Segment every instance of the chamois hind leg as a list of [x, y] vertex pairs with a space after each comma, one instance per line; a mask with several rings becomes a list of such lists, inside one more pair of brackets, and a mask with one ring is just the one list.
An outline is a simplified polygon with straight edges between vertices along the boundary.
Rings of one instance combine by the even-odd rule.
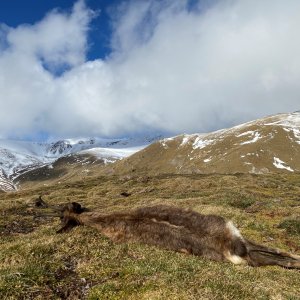
[[240, 232], [233, 224], [231, 221], [227, 221], [223, 229], [223, 233], [222, 237], [218, 237], [219, 240], [223, 239], [221, 243], [223, 246], [223, 252], [224, 256], [226, 259], [234, 264], [247, 264], [247, 250], [246, 246], [245, 241]]
[[277, 265], [282, 267], [291, 268], [295, 268], [300, 269], [300, 256], [295, 255], [284, 252], [277, 249], [269, 248], [265, 246], [257, 244], [248, 240], [244, 239], [236, 227], [229, 221], [226, 225], [227, 232], [230, 243], [228, 249], [224, 254], [227, 259], [235, 264], [247, 263], [252, 266], [257, 267], [255, 266]]
[[248, 240], [247, 239], [246, 244], [248, 252], [248, 263], [252, 266], [256, 266], [277, 265], [282, 267], [289, 268], [300, 269], [300, 256], [284, 252], [277, 249], [269, 248], [262, 245], [257, 244]]

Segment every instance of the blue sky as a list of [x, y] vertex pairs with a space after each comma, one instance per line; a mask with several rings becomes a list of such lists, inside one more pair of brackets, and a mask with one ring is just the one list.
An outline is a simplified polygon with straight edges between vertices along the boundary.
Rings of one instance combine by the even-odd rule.
[[52, 0], [32, 1], [2, 0], [0, 7], [0, 138], [37, 139], [89, 136], [114, 137], [156, 134], [161, 133], [169, 135], [184, 133], [207, 132], [231, 126], [270, 114], [299, 110], [300, 83], [300, 1], [292, 0], [283, 1], [279, 0], [254, 1], [250, 0], [146, 0], [110, 1], [92, 0], [62, 1]]
[[[16, 0], [4, 0], [0, 2], [0, 21], [10, 26], [15, 27], [21, 24], [27, 23], [28, 24], [32, 24], [39, 21], [52, 9], [57, 9], [60, 11], [70, 11], [76, 1], [72, 0], [41, 0], [43, 1], [29, 0], [24, 1]], [[100, 58], [103, 58], [110, 53], [110, 44], [109, 46], [111, 31], [109, 11], [111, 9], [121, 1], [118, 0], [87, 0], [86, 2], [89, 7], [100, 14], [91, 21], [91, 29], [89, 33], [89, 50], [87, 54], [89, 60]]]
[[[60, 11], [70, 11], [76, 0], [41, 0], [43, 1], [29, 0], [24, 1], [16, 0], [4, 0], [0, 2], [0, 21], [10, 26], [15, 27], [21, 24], [32, 24], [39, 21], [51, 10], [56, 9]], [[88, 61], [100, 58], [103, 59], [110, 54], [110, 38], [112, 33], [111, 22], [111, 17], [110, 13], [124, 1], [116, 0], [85, 0], [87, 6], [97, 13], [97, 17], [93, 18], [89, 27], [91, 27], [88, 38], [89, 48], [87, 54]], [[194, 0], [189, 0], [187, 4], [189, 9], [194, 9], [198, 1]]]

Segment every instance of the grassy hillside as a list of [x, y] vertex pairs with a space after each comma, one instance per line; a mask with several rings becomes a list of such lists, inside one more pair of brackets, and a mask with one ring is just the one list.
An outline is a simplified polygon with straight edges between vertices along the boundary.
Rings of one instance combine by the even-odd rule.
[[[90, 208], [106, 212], [153, 204], [164, 203], [193, 209], [203, 213], [216, 213], [233, 220], [246, 237], [269, 246], [300, 254], [300, 174], [238, 175], [163, 175], [150, 177], [142, 176], [113, 176], [87, 178], [83, 181], [64, 182], [13, 193], [0, 193], [0, 299], [206, 299], [300, 299], [300, 272], [296, 270], [288, 270], [277, 267], [268, 267], [254, 268], [246, 266], [235, 266], [229, 263], [218, 263], [141, 244], [115, 244], [93, 229], [80, 226], [69, 233], [59, 234], [54, 233], [59, 227], [59, 220], [51, 216], [49, 210], [35, 208], [32, 201], [39, 195], [43, 195], [45, 200], [53, 204], [71, 201], [77, 201]], [[122, 197], [121, 192], [128, 192], [130, 197]]]
[[70, 155], [64, 156], [55, 161], [53, 164], [38, 168], [27, 172], [21, 175], [17, 179], [17, 184], [19, 187], [19, 189], [23, 189], [41, 186], [45, 186], [53, 184], [60, 184], [58, 183], [69, 181], [70, 179], [81, 180], [85, 179], [88, 176], [93, 176], [95, 172], [98, 173], [100, 168], [105, 166], [104, 160], [98, 158], [92, 155], [86, 154], [72, 154]]

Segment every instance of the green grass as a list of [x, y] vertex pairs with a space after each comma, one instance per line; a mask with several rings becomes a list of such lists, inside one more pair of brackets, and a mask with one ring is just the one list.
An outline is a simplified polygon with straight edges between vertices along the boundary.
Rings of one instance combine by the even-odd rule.
[[[61, 221], [52, 216], [50, 209], [38, 209], [33, 206], [33, 200], [39, 195], [52, 204], [74, 201], [80, 202], [89, 208], [107, 212], [147, 205], [165, 203], [193, 209], [203, 213], [215, 213], [231, 219], [240, 229], [244, 236], [271, 247], [276, 247], [299, 254], [300, 245], [299, 224], [300, 175], [236, 175], [161, 175], [144, 179], [138, 176], [118, 177], [96, 177], [78, 182], [74, 181], [11, 193], [0, 193], [0, 299], [191, 299], [300, 299], [300, 271], [273, 267], [254, 268], [246, 266], [235, 266], [229, 263], [219, 263], [192, 256], [171, 252], [151, 246], [136, 244], [115, 244], [92, 228], [78, 227], [68, 233], [56, 234]], [[128, 198], [120, 195], [125, 191], [132, 194]]]
[[289, 234], [300, 235], [300, 217], [293, 219], [287, 219], [282, 222], [279, 224], [279, 228], [284, 228]]

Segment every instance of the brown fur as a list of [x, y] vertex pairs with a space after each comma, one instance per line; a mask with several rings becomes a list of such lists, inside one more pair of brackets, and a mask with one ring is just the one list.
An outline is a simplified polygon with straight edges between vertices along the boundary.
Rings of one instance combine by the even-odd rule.
[[288, 268], [300, 268], [300, 257], [256, 244], [243, 238], [235, 227], [220, 216], [212, 215], [203, 215], [193, 211], [164, 205], [160, 205], [140, 208], [134, 210], [107, 214], [96, 212], [88, 212], [77, 203], [73, 202], [64, 207], [62, 221], [64, 226], [57, 232], [65, 232], [78, 225], [84, 225], [93, 227], [112, 240], [116, 242], [139, 242], [160, 247], [166, 249], [200, 256], [217, 261], [224, 261], [228, 260], [237, 264], [246, 263], [252, 266], [277, 265]]

